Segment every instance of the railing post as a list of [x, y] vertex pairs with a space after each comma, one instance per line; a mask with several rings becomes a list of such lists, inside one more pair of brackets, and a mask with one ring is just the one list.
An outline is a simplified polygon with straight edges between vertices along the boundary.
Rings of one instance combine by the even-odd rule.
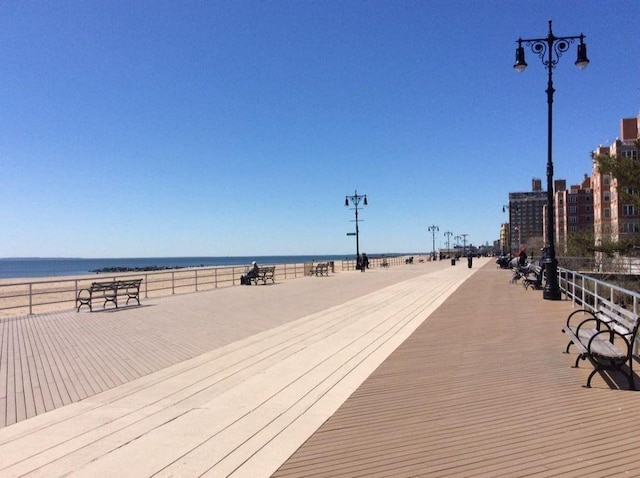
[[148, 274], [146, 274], [144, 275], [145, 279], [144, 281], [145, 293], [145, 299], [148, 298]]
[[172, 293], [173, 296], [175, 293], [175, 273], [173, 270], [171, 273]]
[[198, 270], [196, 269], [194, 270], [195, 276], [195, 290], [197, 293], [198, 289]]
[[33, 315], [33, 298], [32, 289], [33, 283], [29, 283], [29, 315]]

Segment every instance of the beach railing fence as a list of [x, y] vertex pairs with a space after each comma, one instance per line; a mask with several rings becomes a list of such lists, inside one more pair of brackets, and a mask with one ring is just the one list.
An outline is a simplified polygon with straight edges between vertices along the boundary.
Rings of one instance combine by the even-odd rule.
[[[107, 273], [100, 273], [69, 278], [42, 279], [20, 282], [12, 282], [8, 281], [0, 283], [0, 316], [10, 316], [54, 311], [74, 308], [79, 291], [90, 286], [93, 281], [112, 281], [139, 278], [143, 279], [140, 290], [140, 299], [186, 293], [191, 293], [239, 285], [241, 275], [247, 272], [249, 266], [217, 266], [215, 267], [200, 267], [154, 271], [124, 272], [119, 274]], [[275, 264], [275, 282], [309, 275], [310, 263], [290, 263], [288, 264]], [[370, 268], [381, 267], [384, 261], [391, 266], [404, 265], [406, 256], [395, 256], [383, 257], [370, 257]], [[347, 271], [355, 270], [356, 260], [335, 261], [333, 272], [338, 270]]]
[[[405, 259], [410, 256], [405, 255], [400, 256], [375, 256], [369, 257], [369, 267], [374, 268], [383, 267], [382, 264], [386, 263], [390, 266], [405, 265]], [[352, 271], [356, 270], [356, 262], [353, 258], [352, 260], [343, 260], [341, 266], [341, 271]], [[414, 255], [417, 263], [421, 259], [423, 261], [428, 260], [428, 256], [420, 255]]]
[[[39, 312], [74, 308], [79, 291], [90, 286], [92, 282], [143, 278], [139, 295], [142, 299], [146, 298], [197, 292], [239, 285], [241, 275], [247, 272], [249, 266], [223, 266], [219, 267], [205, 267], [143, 272], [129, 272], [118, 274], [103, 273], [71, 278], [33, 280], [28, 282], [10, 282], [0, 283], [0, 316], [28, 314], [32, 315]], [[305, 271], [303, 262], [291, 264], [275, 264], [275, 282], [304, 276]]]

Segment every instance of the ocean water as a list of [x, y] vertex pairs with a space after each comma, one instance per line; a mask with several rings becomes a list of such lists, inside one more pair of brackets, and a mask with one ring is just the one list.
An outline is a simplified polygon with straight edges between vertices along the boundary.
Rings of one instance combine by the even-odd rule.
[[119, 258], [99, 259], [77, 258], [0, 258], [0, 278], [32, 278], [90, 274], [94, 274], [96, 270], [111, 268], [136, 268], [140, 269], [157, 268], [180, 268], [184, 267], [246, 265], [255, 260], [260, 264], [279, 264], [300, 263], [312, 261], [337, 261], [354, 258], [354, 255], [301, 255], [299, 256], [271, 256], [245, 257], [241, 256], [227, 257], [175, 257], [153, 258]]

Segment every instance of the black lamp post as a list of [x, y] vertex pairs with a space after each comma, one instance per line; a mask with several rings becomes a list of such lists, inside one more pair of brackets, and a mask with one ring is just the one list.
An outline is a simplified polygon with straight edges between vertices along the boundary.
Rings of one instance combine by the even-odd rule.
[[523, 72], [527, 66], [524, 53], [523, 42], [536, 54], [541, 58], [543, 64], [548, 71], [548, 84], [547, 88], [548, 116], [547, 179], [547, 252], [542, 261], [545, 272], [546, 280], [543, 292], [543, 298], [549, 300], [561, 300], [561, 295], [557, 275], [557, 261], [555, 253], [554, 201], [553, 184], [552, 141], [552, 113], [553, 95], [555, 91], [553, 87], [552, 72], [563, 53], [567, 51], [572, 43], [578, 40], [576, 65], [580, 70], [589, 65], [583, 33], [578, 36], [556, 37], [552, 31], [552, 21], [549, 19], [549, 30], [546, 38], [523, 39], [519, 37], [514, 69], [519, 72]]
[[468, 234], [464, 233], [466, 234], [461, 234], [463, 241], [463, 256], [466, 256], [466, 239], [468, 235]]
[[355, 210], [355, 225], [356, 247], [356, 264], [360, 255], [359, 250], [359, 230], [358, 221], [359, 223], [358, 214], [358, 207], [361, 201], [363, 201], [363, 205], [367, 206], [368, 204], [366, 195], [359, 195], [356, 190], [354, 195], [347, 195], [345, 199], [345, 207], [349, 207], [350, 201], [353, 205]]
[[450, 257], [450, 239], [453, 234], [451, 231], [447, 231], [443, 233], [447, 238], [447, 253]]
[[503, 214], [506, 210], [509, 210], [509, 215], [508, 230], [507, 235], [508, 233], [508, 237], [506, 242], [508, 246], [508, 250], [505, 253], [510, 254], [512, 249], [512, 245], [511, 241], [512, 235], [511, 231], [512, 225], [512, 214], [511, 207], [508, 205], [503, 205], [502, 210]]
[[428, 231], [432, 233], [432, 260], [436, 261], [435, 244], [435, 234], [438, 230], [439, 232], [439, 227], [437, 225], [433, 225], [428, 227]]

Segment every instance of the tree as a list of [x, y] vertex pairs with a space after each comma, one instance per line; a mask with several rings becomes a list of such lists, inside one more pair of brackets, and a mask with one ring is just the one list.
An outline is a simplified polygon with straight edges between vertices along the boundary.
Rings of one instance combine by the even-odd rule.
[[567, 237], [567, 255], [571, 257], [593, 257], [595, 251], [594, 242], [594, 233], [590, 230], [583, 230], [581, 231], [569, 233]]

